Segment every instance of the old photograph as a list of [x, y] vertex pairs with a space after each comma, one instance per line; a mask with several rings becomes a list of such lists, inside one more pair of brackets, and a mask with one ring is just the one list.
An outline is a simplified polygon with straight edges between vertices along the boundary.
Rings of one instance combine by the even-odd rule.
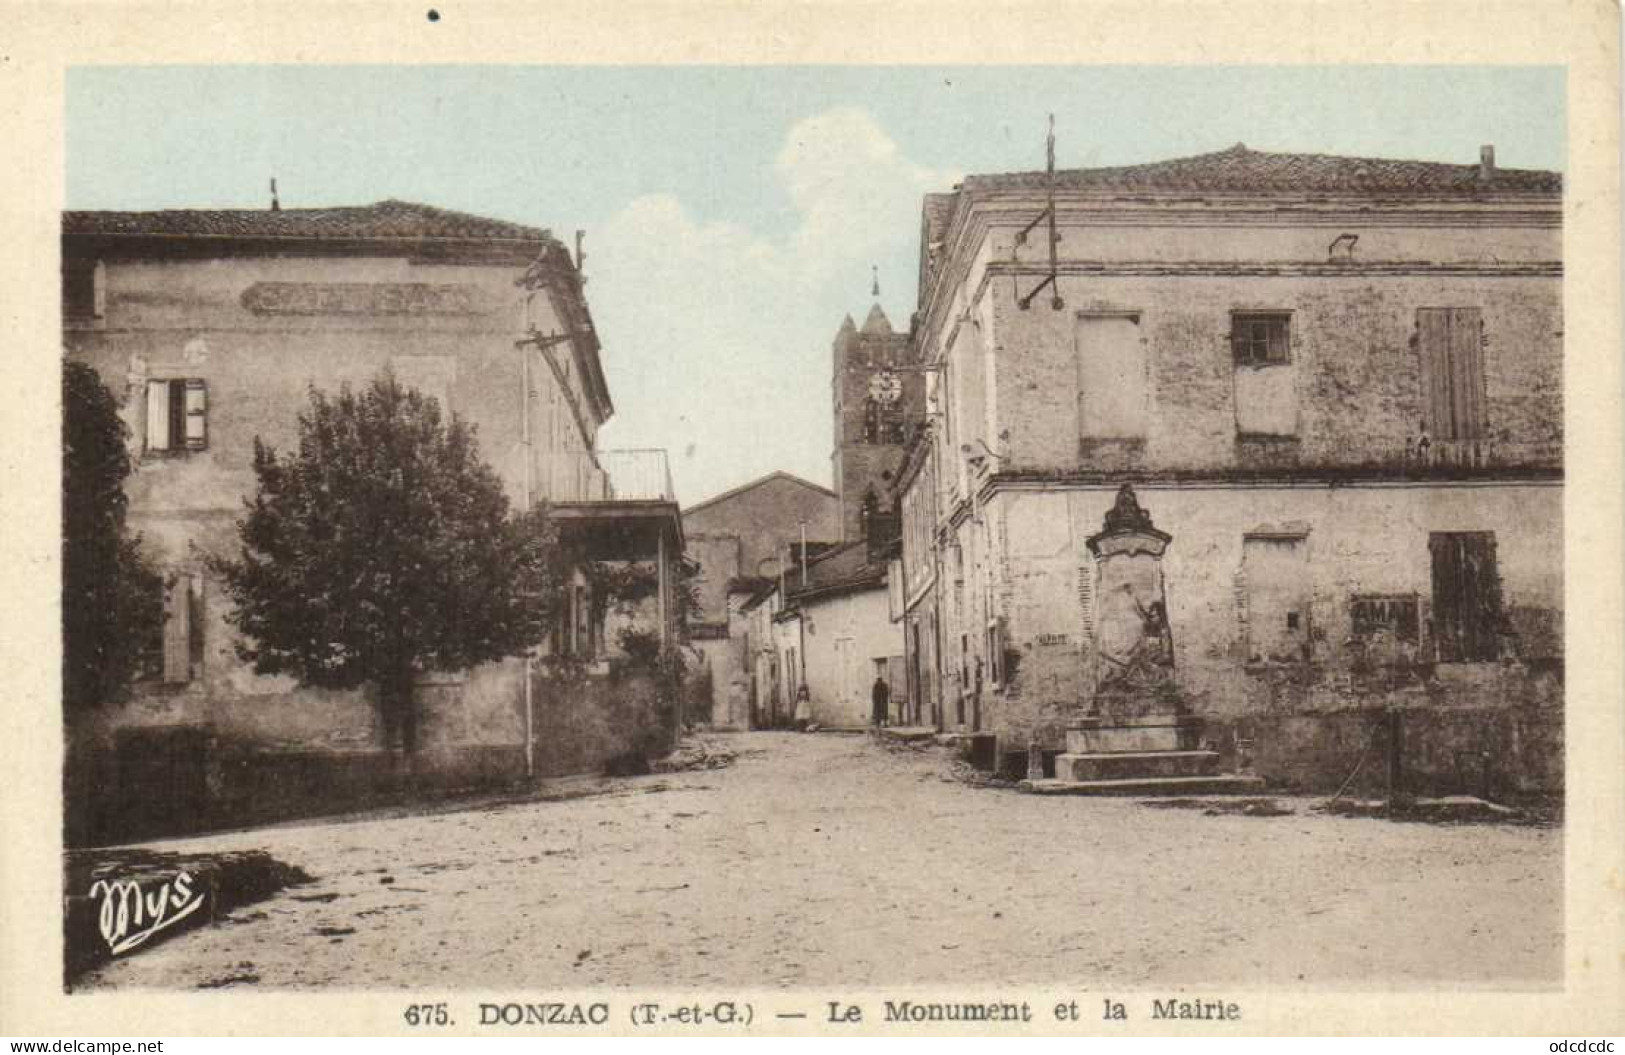
[[[40, 421], [61, 444], [57, 688], [60, 956], [33, 965], [68, 1008], [116, 997], [354, 997], [377, 1012], [369, 1032], [980, 1030], [1267, 1024], [1269, 993], [1559, 996], [1572, 987], [1577, 873], [1575, 816], [1573, 638], [1597, 614], [1572, 608], [1575, 363], [1573, 81], [1554, 63], [1273, 64], [1236, 64], [93, 63], [62, 70], [57, 412]], [[438, 33], [456, 14], [428, 9], [413, 30]]]

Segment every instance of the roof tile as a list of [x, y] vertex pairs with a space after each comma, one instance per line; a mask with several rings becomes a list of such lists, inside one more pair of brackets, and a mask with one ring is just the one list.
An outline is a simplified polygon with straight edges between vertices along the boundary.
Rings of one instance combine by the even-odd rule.
[[553, 241], [550, 231], [426, 205], [391, 199], [369, 205], [320, 208], [208, 210], [188, 209], [137, 212], [125, 211], [69, 211], [62, 214], [65, 234], [159, 236], [366, 240], [466, 239], [535, 242]]
[[[1256, 151], [1239, 144], [1218, 152], [1137, 165], [1056, 171], [1055, 182], [1059, 189], [1174, 190], [1256, 192], [1266, 191], [1415, 193], [1419, 194], [1497, 192], [1556, 194], [1562, 191], [1562, 175], [1548, 171], [1495, 168], [1486, 176], [1478, 164], [1458, 165], [1418, 161]], [[962, 185], [967, 190], [1043, 188], [1047, 174], [1041, 171], [967, 176]]]

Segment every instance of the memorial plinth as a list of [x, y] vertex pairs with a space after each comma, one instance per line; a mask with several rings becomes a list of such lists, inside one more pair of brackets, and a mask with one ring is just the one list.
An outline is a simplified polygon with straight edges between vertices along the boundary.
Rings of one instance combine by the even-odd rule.
[[1131, 486], [1124, 484], [1105, 517], [1102, 531], [1086, 541], [1095, 561], [1097, 606], [1093, 653], [1095, 678], [1087, 715], [1066, 729], [1066, 751], [1056, 758], [1055, 779], [1024, 782], [1026, 790], [1045, 793], [1161, 795], [1233, 793], [1259, 790], [1263, 783], [1256, 778], [1219, 774], [1219, 753], [1201, 748], [1202, 719], [1187, 713], [1174, 677], [1174, 655], [1165, 599], [1162, 558], [1173, 537], [1153, 526], [1149, 512], [1139, 505]]

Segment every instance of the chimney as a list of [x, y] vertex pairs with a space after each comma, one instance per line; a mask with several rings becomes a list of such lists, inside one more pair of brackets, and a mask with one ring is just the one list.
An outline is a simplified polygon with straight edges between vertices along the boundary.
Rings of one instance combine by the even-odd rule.
[[270, 179], [271, 203], [270, 209], [274, 212], [281, 209], [278, 196], [276, 179], [274, 177]]
[[1480, 153], [1479, 178], [1487, 180], [1493, 177], [1496, 171], [1494, 146], [1491, 144], [1481, 146]]

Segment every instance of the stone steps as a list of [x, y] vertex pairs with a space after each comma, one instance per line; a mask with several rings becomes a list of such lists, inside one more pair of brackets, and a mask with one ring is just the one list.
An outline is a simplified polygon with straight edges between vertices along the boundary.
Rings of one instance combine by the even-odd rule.
[[1266, 786], [1260, 777], [1245, 775], [1206, 775], [1200, 776], [1162, 777], [1078, 781], [1052, 779], [1021, 781], [1020, 788], [1025, 792], [1048, 795], [1165, 797], [1217, 795], [1245, 795], [1262, 793]]
[[1209, 777], [1217, 774], [1220, 757], [1217, 752], [1200, 750], [1163, 750], [1157, 751], [1096, 752], [1092, 753], [1063, 753], [1056, 758], [1055, 778], [1062, 781], [1083, 782], [1137, 779]]

